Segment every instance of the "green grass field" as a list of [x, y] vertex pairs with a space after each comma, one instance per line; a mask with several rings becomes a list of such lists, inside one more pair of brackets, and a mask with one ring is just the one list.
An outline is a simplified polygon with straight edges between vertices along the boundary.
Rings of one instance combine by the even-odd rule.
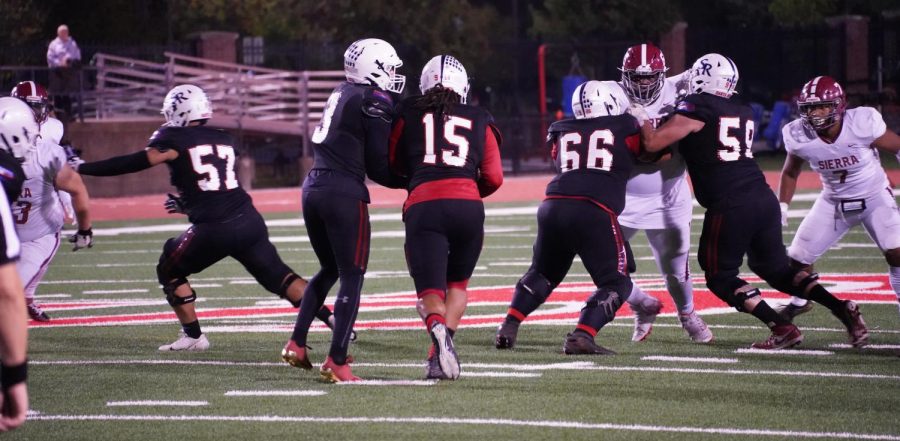
[[[30, 329], [30, 392], [34, 414], [20, 430], [0, 436], [4, 440], [49, 440], [476, 439], [506, 440], [539, 439], [868, 439], [900, 440], [900, 323], [896, 299], [886, 282], [886, 263], [863, 230], [853, 230], [818, 266], [830, 288], [867, 299], [861, 308], [870, 327], [872, 348], [859, 351], [836, 345], [848, 340], [838, 321], [820, 306], [797, 320], [807, 336], [798, 353], [755, 353], [738, 351], [768, 334], [756, 320], [715, 303], [702, 313], [716, 335], [713, 345], [692, 345], [670, 313], [659, 318], [649, 342], [631, 343], [631, 317], [620, 317], [601, 331], [597, 340], [620, 353], [611, 357], [562, 356], [561, 345], [576, 319], [526, 321], [514, 351], [497, 351], [491, 342], [517, 278], [527, 269], [536, 228], [533, 205], [488, 205], [492, 208], [519, 208], [489, 215], [484, 251], [470, 287], [501, 287], [493, 296], [475, 296], [467, 314], [474, 324], [461, 329], [456, 339], [464, 374], [458, 381], [424, 382], [423, 362], [430, 342], [412, 306], [414, 299], [402, 252], [402, 224], [396, 210], [373, 210], [371, 261], [359, 321], [359, 340], [350, 347], [357, 361], [353, 372], [367, 380], [383, 380], [383, 384], [335, 385], [319, 383], [317, 371], [301, 371], [280, 362], [279, 355], [296, 317], [287, 304], [262, 290], [234, 260], [224, 261], [191, 279], [199, 295], [198, 309], [224, 313], [201, 321], [213, 346], [205, 353], [158, 353], [157, 346], [174, 340], [179, 329], [173, 317], [159, 315], [170, 311], [155, 280], [155, 265], [164, 240], [177, 232], [139, 231], [141, 227], [172, 225], [163, 221], [97, 224], [94, 249], [73, 253], [62, 247], [37, 295], [58, 324], [67, 318], [95, 319], [101, 323], [145, 313], [157, 321], [99, 326], [59, 326]], [[318, 269], [303, 228], [284, 216], [269, 216], [271, 235], [287, 263], [306, 276]], [[640, 234], [633, 244], [639, 267], [635, 279], [670, 306], [644, 238]], [[577, 314], [590, 279], [578, 262], [567, 280], [581, 285], [544, 306], [548, 310]], [[324, 361], [331, 333], [314, 332], [310, 340], [314, 364]], [[800, 219], [794, 216], [784, 236], [789, 241]], [[701, 283], [694, 283], [698, 298], [711, 298]], [[381, 322], [399, 323], [396, 329], [376, 329]], [[791, 206], [793, 210], [810, 207], [811, 198]], [[701, 223], [694, 221], [694, 253]], [[694, 275], [702, 275], [692, 256]]]

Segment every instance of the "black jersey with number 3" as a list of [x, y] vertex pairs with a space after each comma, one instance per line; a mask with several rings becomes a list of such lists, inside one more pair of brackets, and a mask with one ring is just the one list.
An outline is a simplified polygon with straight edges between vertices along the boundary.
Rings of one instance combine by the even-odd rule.
[[639, 127], [635, 118], [629, 115], [621, 115], [586, 119], [557, 121], [549, 127], [548, 143], [553, 145], [552, 153], [558, 173], [547, 186], [546, 196], [578, 197], [586, 198], [603, 205], [618, 215], [623, 211], [625, 202], [625, 185], [635, 165], [635, 155], [638, 151], [639, 139]]
[[203, 126], [175, 127], [163, 126], [151, 136], [148, 146], [161, 151], [174, 150], [178, 151], [178, 157], [168, 163], [172, 185], [176, 187], [182, 198], [190, 221], [194, 223], [227, 221], [241, 214], [248, 206], [252, 207], [251, 198], [240, 186], [237, 178], [236, 167], [238, 157], [234, 138], [224, 131]]
[[751, 108], [740, 102], [736, 96], [726, 99], [712, 94], [690, 94], [677, 104], [676, 113], [705, 123], [702, 129], [686, 136], [680, 143], [679, 150], [685, 159], [698, 202], [705, 208], [723, 208], [727, 205], [739, 204], [743, 198], [750, 197], [758, 191], [770, 191], [758, 164], [754, 161], [750, 147], [755, 129]]

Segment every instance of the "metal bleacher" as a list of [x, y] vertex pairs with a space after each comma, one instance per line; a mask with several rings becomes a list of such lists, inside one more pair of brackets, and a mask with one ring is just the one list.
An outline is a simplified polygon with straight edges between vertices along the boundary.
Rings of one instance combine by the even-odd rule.
[[101, 119], [121, 119], [159, 116], [162, 98], [169, 89], [178, 84], [194, 84], [204, 89], [213, 103], [215, 115], [210, 124], [217, 127], [276, 134], [302, 136], [306, 142], [307, 136], [319, 121], [331, 90], [344, 79], [344, 71], [288, 71], [222, 62], [165, 52], [166, 62], [161, 64], [99, 53], [93, 58], [97, 70], [95, 90], [84, 96], [85, 117]]

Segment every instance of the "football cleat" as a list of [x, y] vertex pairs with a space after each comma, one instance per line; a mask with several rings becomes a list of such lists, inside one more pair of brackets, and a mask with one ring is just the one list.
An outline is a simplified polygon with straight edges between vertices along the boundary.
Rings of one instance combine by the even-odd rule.
[[714, 337], [711, 331], [701, 317], [694, 311], [686, 314], [679, 313], [679, 319], [683, 328], [688, 334], [691, 339], [694, 343], [708, 343], [712, 341]]
[[158, 351], [205, 351], [209, 348], [210, 344], [205, 334], [201, 334], [199, 338], [192, 338], [181, 332], [179, 338], [174, 342], [170, 344], [160, 346]]
[[433, 355], [426, 359], [425, 372], [425, 379], [449, 379], [442, 370], [438, 358], [434, 355]]
[[563, 348], [564, 355], [614, 355], [617, 353], [613, 351], [596, 344], [593, 337], [583, 332], [574, 332], [566, 335], [566, 339]]
[[772, 309], [789, 321], [793, 321], [795, 317], [808, 312], [813, 308], [813, 302], [807, 301], [805, 305], [801, 306], [797, 306], [789, 301], [787, 302], [778, 304]]
[[307, 370], [311, 370], [313, 367], [308, 357], [307, 351], [307, 347], [297, 345], [293, 340], [289, 340], [282, 350], [281, 355], [282, 360], [292, 366], [295, 367]]
[[839, 314], [835, 314], [847, 328], [848, 333], [850, 337], [850, 342], [853, 347], [859, 348], [868, 344], [868, 330], [859, 310], [858, 305], [854, 302], [849, 300], [844, 302], [844, 308]]
[[348, 359], [346, 364], [340, 365], [336, 364], [329, 355], [320, 369], [320, 376], [323, 381], [331, 383], [348, 382], [360, 381], [362, 379], [352, 374], [350, 366], [350, 360]]
[[498, 349], [512, 349], [515, 344], [520, 323], [516, 323], [505, 320], [498, 328], [495, 337], [495, 347]]
[[435, 348], [435, 358], [437, 358], [441, 369], [447, 379], [456, 380], [460, 375], [460, 365], [457, 354], [454, 347], [452, 339], [446, 327], [443, 323], [435, 323], [430, 330], [430, 335]]
[[756, 342], [751, 345], [751, 348], [765, 350], [775, 350], [794, 347], [803, 341], [803, 336], [799, 329], [794, 324], [787, 324], [783, 325], [778, 325], [771, 328], [772, 333], [767, 340], [760, 342]]
[[28, 314], [31, 320], [42, 322], [47, 322], [51, 320], [47, 313], [39, 306], [35, 303], [30, 303], [26, 305], [27, 307]]
[[634, 330], [632, 340], [636, 342], [643, 341], [651, 334], [653, 324], [662, 308], [662, 302], [652, 296], [648, 296], [649, 301], [636, 305], [630, 305], [635, 315]]

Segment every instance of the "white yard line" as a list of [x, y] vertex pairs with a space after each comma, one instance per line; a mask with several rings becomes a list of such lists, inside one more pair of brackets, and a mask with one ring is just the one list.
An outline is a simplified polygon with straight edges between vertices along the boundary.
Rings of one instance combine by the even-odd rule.
[[649, 361], [679, 362], [700, 363], [729, 364], [739, 363], [739, 359], [729, 358], [694, 357], [674, 356], [643, 356], [640, 360]]
[[107, 406], [112, 407], [148, 406], [185, 406], [189, 407], [206, 406], [210, 404], [206, 401], [151, 401], [146, 400], [142, 401], [110, 401], [106, 403]]
[[319, 396], [326, 395], [327, 391], [315, 390], [233, 390], [225, 392], [224, 396], [235, 397], [258, 397], [281, 396]]
[[[560, 370], [618, 372], [661, 372], [695, 374], [709, 374], [751, 376], [821, 377], [826, 378], [851, 378], [855, 379], [900, 381], [900, 375], [869, 374], [848, 372], [774, 370], [732, 369], [694, 368], [679, 368], [642, 365], [632, 366], [604, 366], [585, 361], [563, 363], [533, 364], [463, 363], [463, 369], [482, 369], [524, 371]], [[197, 361], [187, 360], [29, 360], [30, 365], [61, 366], [112, 365], [184, 365], [234, 367], [290, 367], [286, 363], [276, 362]], [[420, 362], [405, 362], [401, 363], [354, 363], [353, 367], [404, 368], [413, 368], [420, 369], [425, 365]]]
[[[341, 382], [335, 384], [341, 386], [432, 386], [437, 383], [438, 380], [361, 380], [363, 381]], [[358, 366], [355, 363], [354, 366]]]
[[464, 371], [460, 373], [462, 377], [477, 377], [500, 378], [539, 378], [543, 375], [539, 373], [510, 372], [485, 371], [481, 372]]
[[[883, 349], [900, 350], [900, 345], [894, 344], [869, 344], [859, 349]], [[830, 344], [829, 347], [839, 349], [848, 349], [853, 348], [853, 346], [845, 343], [839, 344]]]
[[88, 290], [81, 292], [86, 295], [105, 294], [114, 294], [137, 293], [145, 293], [149, 292], [149, 289], [122, 289], [118, 290]]
[[62, 415], [40, 414], [31, 416], [30, 421], [144, 421], [183, 422], [250, 422], [273, 423], [366, 424], [409, 425], [436, 425], [504, 426], [517, 427], [593, 430], [658, 433], [681, 433], [704, 434], [733, 436], [738, 435], [764, 437], [807, 438], [824, 438], [870, 440], [900, 441], [900, 435], [850, 432], [832, 432], [753, 428], [672, 426], [554, 420], [530, 420], [487, 418], [451, 418], [440, 416], [402, 417], [389, 416], [379, 417], [314, 417], [263, 415], [255, 416], [197, 415]]
[[738, 348], [733, 352], [740, 354], [772, 355], [788, 355], [811, 356], [827, 356], [834, 355], [834, 351], [801, 349], [788, 349], [768, 350], [749, 348]]

